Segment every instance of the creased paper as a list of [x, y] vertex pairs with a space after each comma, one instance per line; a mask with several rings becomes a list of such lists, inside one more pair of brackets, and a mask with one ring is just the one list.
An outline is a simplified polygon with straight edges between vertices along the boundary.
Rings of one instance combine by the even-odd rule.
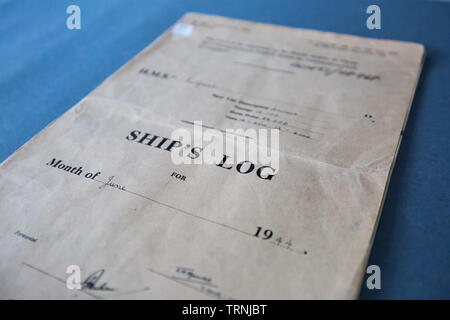
[[[262, 24], [190, 13], [82, 100], [0, 165], [0, 297], [6, 299], [42, 298], [57, 299], [308, 299], [357, 298], [391, 173], [422, 64], [425, 49], [419, 44], [365, 38]], [[276, 128], [280, 130], [280, 164], [278, 173], [270, 180], [213, 165], [175, 165], [165, 143], [159, 148], [127, 139], [135, 131], [169, 138], [173, 130], [182, 127], [192, 131], [192, 123], [198, 119], [211, 128]], [[70, 289], [70, 284], [76, 284], [79, 270], [82, 289]]]

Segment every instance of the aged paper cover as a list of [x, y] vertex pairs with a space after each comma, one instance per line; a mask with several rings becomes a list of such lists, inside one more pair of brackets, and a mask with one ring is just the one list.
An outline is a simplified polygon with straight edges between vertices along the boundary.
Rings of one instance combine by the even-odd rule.
[[[420, 44], [357, 37], [332, 33], [283, 27], [190, 13], [66, 113], [47, 127], [0, 165], [0, 297], [6, 299], [42, 298], [57, 299], [304, 299], [357, 298], [389, 180], [422, 65], [424, 49]], [[280, 140], [279, 171], [270, 179], [262, 179], [255, 171], [245, 174], [216, 165], [174, 164], [170, 155], [179, 145], [169, 147], [171, 134], [177, 128], [193, 129], [192, 123], [199, 120], [209, 128], [277, 128]], [[81, 290], [68, 288], [68, 277], [72, 276], [78, 265], [82, 282]]]

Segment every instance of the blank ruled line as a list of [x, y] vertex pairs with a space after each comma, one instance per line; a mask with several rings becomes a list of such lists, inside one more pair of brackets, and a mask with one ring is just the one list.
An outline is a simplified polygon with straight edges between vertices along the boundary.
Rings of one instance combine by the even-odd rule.
[[[120, 191], [135, 195], [142, 198], [160, 205], [181, 213], [188, 216], [216, 225], [223, 227], [230, 230], [235, 231], [248, 236], [255, 238], [254, 234], [250, 233], [246, 231], [226, 224], [210, 219], [201, 216], [173, 206], [151, 198], [145, 195], [126, 189], [120, 189], [114, 188], [106, 184], [106, 182], [96, 179], [90, 179], [107, 186], [116, 191]], [[276, 245], [278, 247], [298, 254], [303, 255], [301, 252], [287, 247]], [[274, 245], [273, 243], [269, 242], [267, 243]]]
[[[119, 189], [115, 189], [113, 190], [123, 191], [134, 195], [148, 200], [171, 209], [192, 217], [211, 223], [217, 225], [245, 234], [249, 236], [253, 236], [252, 234], [240, 229], [209, 219], [192, 213], [187, 211], [159, 201], [139, 193], [125, 189], [126, 190]], [[95, 179], [91, 179], [99, 183], [105, 184], [105, 182]]]

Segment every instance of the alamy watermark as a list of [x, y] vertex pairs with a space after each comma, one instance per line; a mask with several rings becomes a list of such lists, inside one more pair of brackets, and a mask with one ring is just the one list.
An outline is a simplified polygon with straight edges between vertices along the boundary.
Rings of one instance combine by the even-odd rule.
[[366, 285], [369, 290], [371, 290], [375, 289], [380, 290], [381, 288], [381, 270], [379, 266], [377, 265], [369, 265], [366, 270], [366, 273], [370, 275], [367, 279], [366, 281]]
[[81, 29], [81, 10], [79, 6], [75, 5], [69, 5], [66, 10], [66, 13], [71, 15], [67, 18], [66, 23], [66, 27], [70, 30], [77, 29]]
[[379, 6], [377, 5], [371, 5], [367, 7], [366, 12], [366, 13], [371, 15], [366, 19], [366, 25], [369, 30], [377, 29], [381, 29], [381, 10]]
[[202, 121], [193, 121], [193, 131], [183, 128], [179, 128], [173, 131], [171, 135], [171, 141], [180, 141], [180, 147], [171, 151], [171, 159], [174, 164], [197, 164], [216, 165], [226, 169], [231, 169], [235, 166], [238, 173], [247, 174], [255, 171], [259, 178], [270, 180], [279, 170], [279, 129], [257, 129], [253, 128], [243, 129], [232, 129], [220, 130], [213, 128], [203, 126]]

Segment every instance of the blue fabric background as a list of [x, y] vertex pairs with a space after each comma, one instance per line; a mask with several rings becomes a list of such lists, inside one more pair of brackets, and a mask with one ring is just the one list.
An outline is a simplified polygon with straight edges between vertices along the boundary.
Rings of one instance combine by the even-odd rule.
[[[149, 0], [145, 1], [129, 0], [39, 0], [0, 0], [0, 161], [4, 160], [38, 132], [85, 96], [113, 72], [139, 52], [187, 11], [207, 13], [295, 27], [308, 28], [366, 36], [420, 42], [426, 46], [427, 57], [391, 182], [369, 263], [380, 265], [382, 273], [382, 290], [368, 290], [364, 284], [360, 295], [362, 299], [399, 298], [450, 298], [450, 191], [449, 186], [450, 68], [450, 4], [442, 2], [424, 2], [393, 0], [384, 1], [374, 0], [316, 0], [294, 1], [229, 0], [225, 1], [199, 0]], [[382, 30], [368, 30], [365, 25], [367, 17], [365, 10], [370, 3], [381, 6]], [[66, 9], [72, 3], [81, 7], [82, 30], [67, 30], [66, 25]]]

